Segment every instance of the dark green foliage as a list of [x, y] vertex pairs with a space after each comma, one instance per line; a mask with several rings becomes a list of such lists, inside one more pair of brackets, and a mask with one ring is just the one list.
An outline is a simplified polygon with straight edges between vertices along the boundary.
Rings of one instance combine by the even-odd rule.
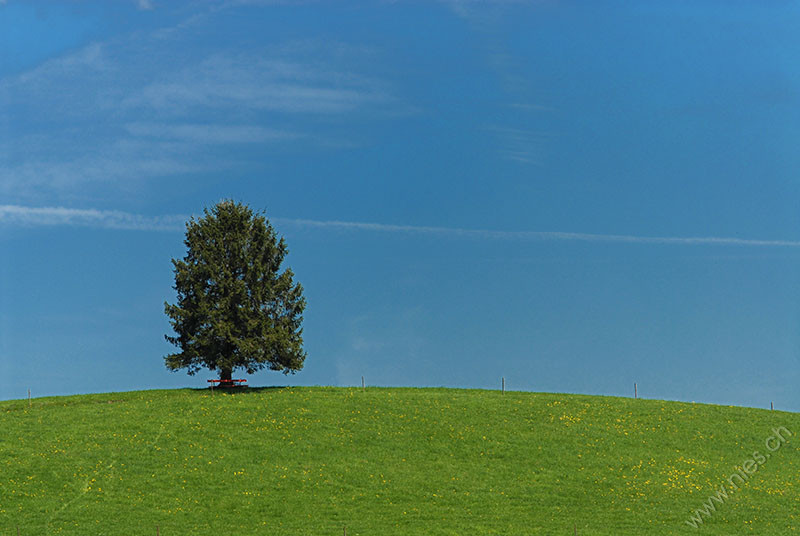
[[201, 368], [219, 371], [220, 379], [230, 379], [234, 370], [242, 369], [251, 374], [264, 368], [291, 374], [302, 368], [306, 355], [302, 348], [302, 315], [306, 304], [300, 283], [294, 283], [291, 269], [279, 270], [288, 250], [283, 238], [278, 238], [273, 228], [263, 215], [255, 213], [245, 205], [225, 200], [204, 211], [203, 218], [192, 218], [186, 225], [186, 256], [181, 260], [173, 259], [177, 305], [165, 304], [165, 311], [177, 336], [165, 336], [168, 341], [179, 347], [181, 351], [165, 357], [166, 366], [173, 371], [186, 368], [191, 376]]

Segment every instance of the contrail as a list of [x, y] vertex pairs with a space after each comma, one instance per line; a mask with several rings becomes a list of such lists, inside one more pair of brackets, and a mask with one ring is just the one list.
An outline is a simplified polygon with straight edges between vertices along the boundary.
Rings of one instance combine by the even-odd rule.
[[[506, 231], [430, 226], [397, 225], [377, 223], [287, 218], [269, 218], [273, 222], [283, 225], [309, 228], [360, 231], [379, 233], [434, 235], [443, 237], [519, 241], [575, 241], [579, 242], [682, 245], [713, 245], [800, 248], [800, 241], [789, 240], [749, 239], [734, 237], [673, 237], [583, 233], [548, 231]], [[117, 211], [86, 209], [74, 209], [62, 207], [30, 207], [15, 205], [0, 205], [0, 225], [33, 226], [75, 226], [142, 231], [183, 231], [189, 216], [183, 215], [149, 216]]]
[[146, 216], [117, 211], [86, 209], [73, 209], [61, 207], [30, 207], [14, 205], [0, 205], [0, 225], [35, 226], [76, 226], [128, 230], [151, 231], [178, 231], [184, 228], [183, 223], [186, 219], [181, 216]]
[[272, 218], [276, 222], [308, 227], [349, 229], [378, 232], [411, 233], [470, 238], [535, 241], [573, 241], [689, 245], [720, 245], [778, 247], [800, 247], [800, 241], [780, 240], [745, 239], [733, 237], [654, 237], [629, 235], [580, 233], [549, 231], [504, 231], [442, 227], [398, 225], [339, 221], [322, 221], [316, 220]]

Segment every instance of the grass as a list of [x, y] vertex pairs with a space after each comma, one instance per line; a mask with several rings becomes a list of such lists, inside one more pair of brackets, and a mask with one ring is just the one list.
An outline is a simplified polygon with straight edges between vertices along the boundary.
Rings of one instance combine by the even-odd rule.
[[[198, 534], [341, 535], [388, 535], [541, 534], [618, 535], [743, 534], [776, 535], [800, 533], [800, 415], [775, 411], [623, 398], [450, 389], [336, 388], [255, 388], [227, 394], [200, 390], [149, 391], [35, 399], [29, 409], [27, 401], [0, 402], [0, 534], [61, 534], [150, 535], [158, 525], [163, 536]], [[685, 522], [756, 451], [766, 455], [765, 441], [778, 426], [797, 433], [761, 464], [749, 480], [696, 529]]]

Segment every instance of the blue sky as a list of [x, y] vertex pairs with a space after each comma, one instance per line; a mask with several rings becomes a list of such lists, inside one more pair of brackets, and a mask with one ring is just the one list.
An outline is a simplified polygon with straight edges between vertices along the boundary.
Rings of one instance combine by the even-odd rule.
[[211, 374], [168, 373], [163, 363], [169, 327], [162, 303], [174, 300], [170, 258], [183, 256], [182, 222], [225, 197], [263, 209], [291, 248], [288, 262], [306, 289], [306, 369], [294, 376], [265, 372], [250, 377], [250, 384], [356, 385], [364, 374], [370, 385], [497, 387], [503, 375], [510, 389], [631, 396], [635, 381], [644, 397], [800, 410], [800, 151], [799, 5], [788, 2], [533, 2], [491, 1], [332, 3], [232, 1], [0, 2], [0, 399], [39, 395], [204, 385]]

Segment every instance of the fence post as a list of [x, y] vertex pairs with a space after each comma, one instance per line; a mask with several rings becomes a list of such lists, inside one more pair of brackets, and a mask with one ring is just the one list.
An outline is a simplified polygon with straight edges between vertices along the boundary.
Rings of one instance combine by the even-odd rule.
[[634, 383], [634, 398], [637, 399], [638, 397], [637, 385], [638, 384]]
[[503, 395], [505, 391], [505, 379], [503, 376], [501, 379], [501, 389]]
[[361, 379], [362, 387], [362, 392], [366, 391], [365, 390], [365, 379], [363, 375], [362, 375]]

